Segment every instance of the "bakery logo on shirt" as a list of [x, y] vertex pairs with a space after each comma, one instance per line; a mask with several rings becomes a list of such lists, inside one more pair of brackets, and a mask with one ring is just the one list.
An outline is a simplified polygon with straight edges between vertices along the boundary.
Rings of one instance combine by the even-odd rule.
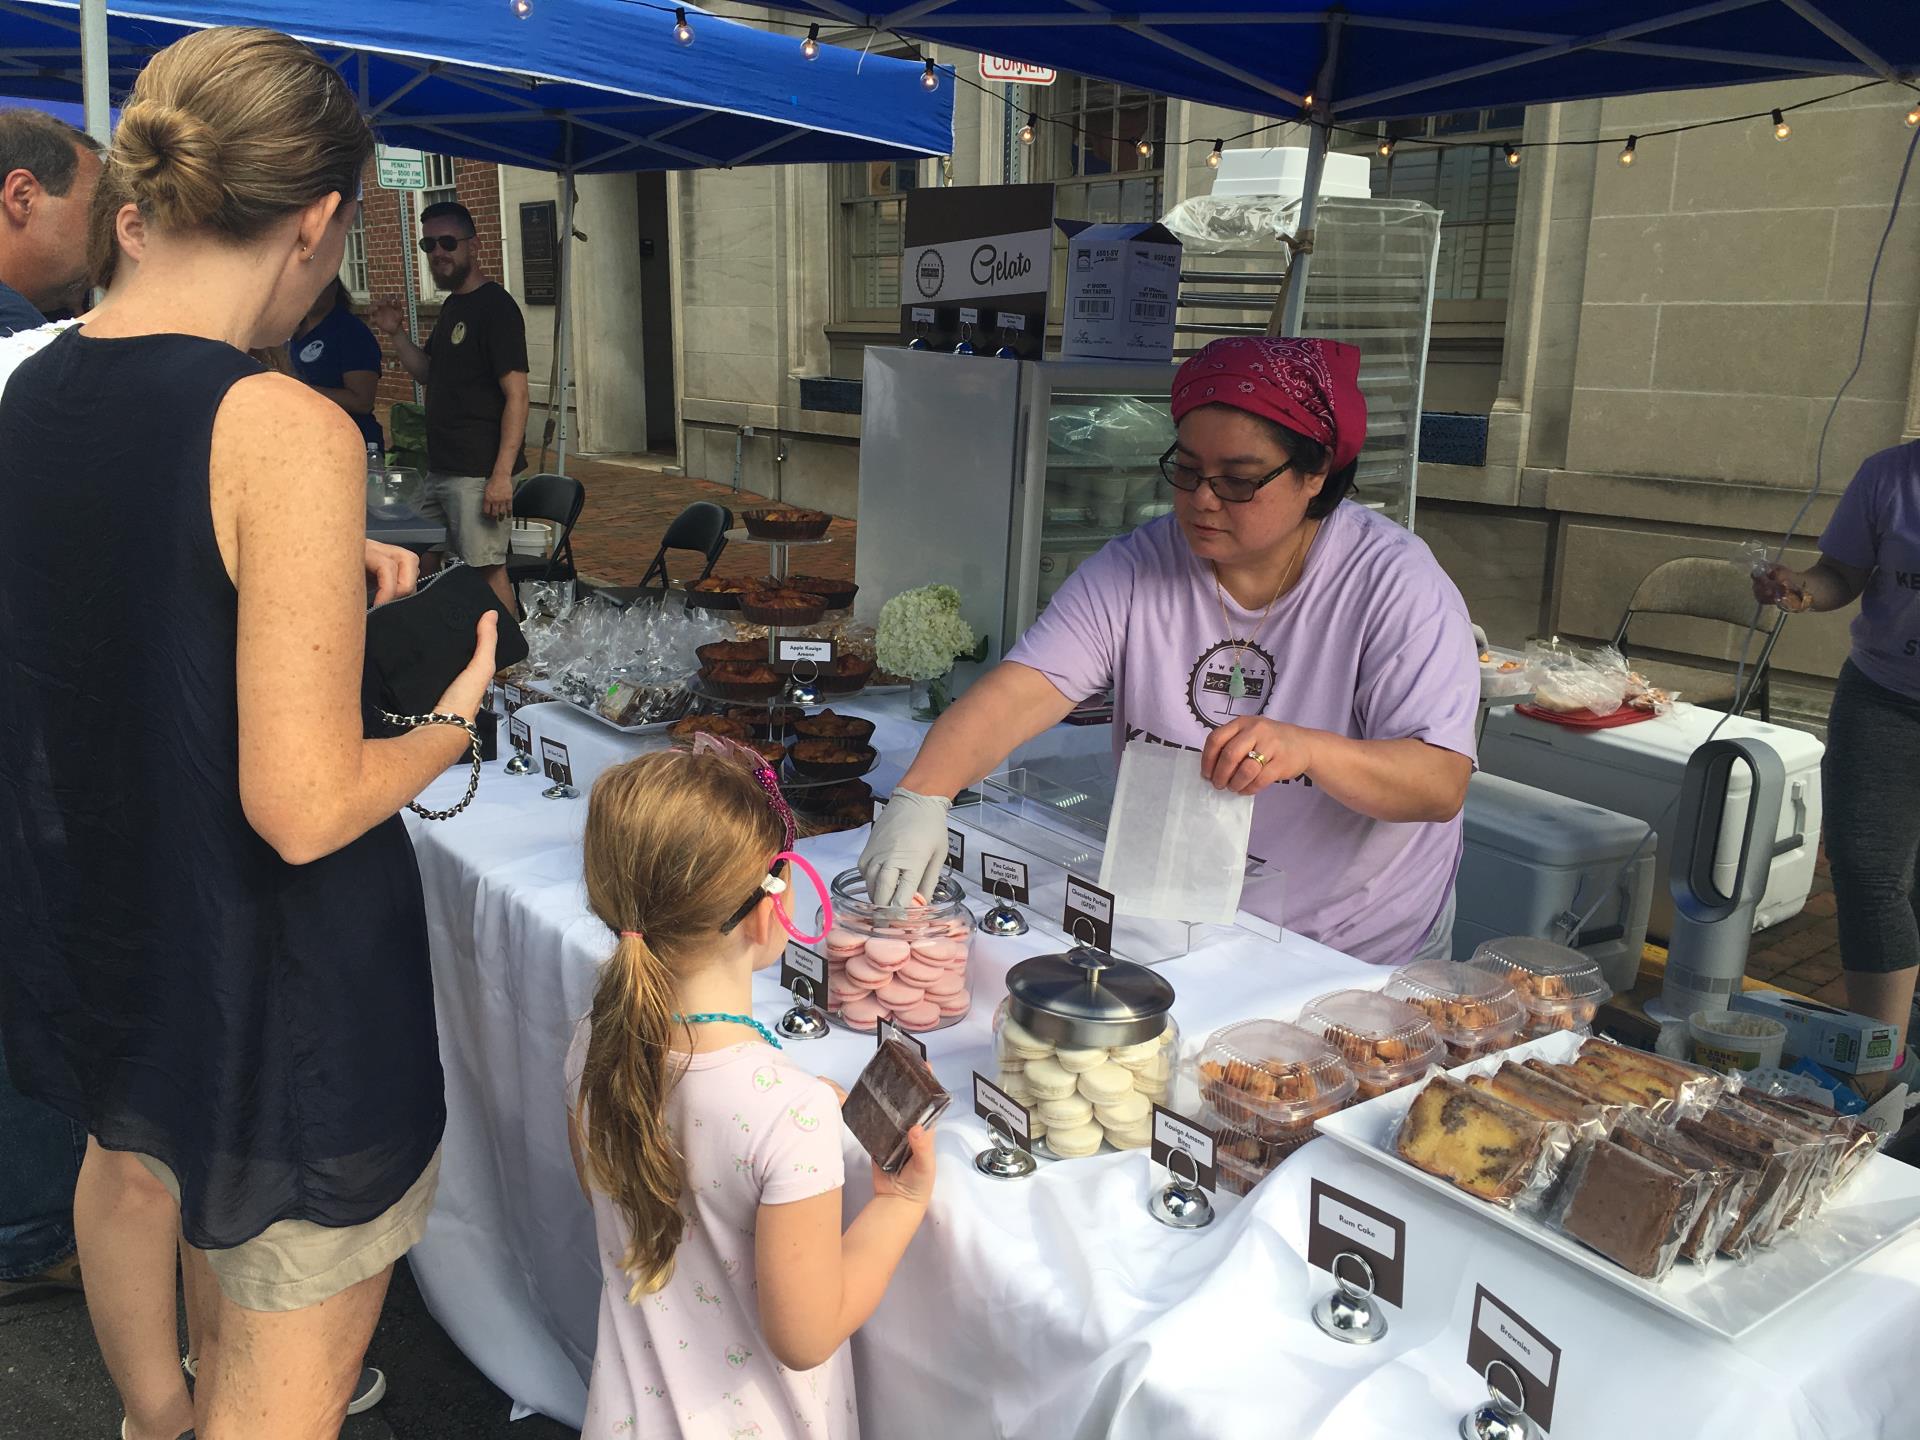
[[323, 355], [325, 346], [323, 341], [316, 340], [309, 343], [300, 350], [299, 357], [301, 363], [312, 364], [318, 361]]
[[456, 346], [464, 342], [467, 332], [467, 324], [463, 321], [458, 321], [450, 333], [450, 343]]
[[[1209, 729], [1216, 729], [1235, 718], [1263, 713], [1271, 690], [1275, 668], [1273, 656], [1248, 640], [1222, 641], [1202, 653], [1189, 674], [1187, 704], [1194, 717]], [[1238, 698], [1231, 695], [1233, 669], [1237, 662], [1241, 669], [1244, 694]]]

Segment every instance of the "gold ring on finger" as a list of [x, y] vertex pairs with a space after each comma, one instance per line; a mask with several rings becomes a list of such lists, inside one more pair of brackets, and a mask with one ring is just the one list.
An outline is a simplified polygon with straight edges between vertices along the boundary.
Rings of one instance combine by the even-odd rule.
[[1248, 758], [1258, 766], [1262, 767], [1269, 762], [1269, 758], [1255, 750], [1249, 752]]

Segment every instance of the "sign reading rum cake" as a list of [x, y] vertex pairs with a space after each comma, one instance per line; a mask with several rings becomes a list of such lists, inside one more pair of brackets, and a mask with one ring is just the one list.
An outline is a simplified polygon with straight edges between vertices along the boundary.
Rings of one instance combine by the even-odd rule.
[[901, 275], [901, 324], [903, 341], [923, 340], [929, 350], [951, 352], [964, 338], [982, 358], [1008, 347], [1021, 358], [1039, 359], [1044, 353], [1048, 290], [1051, 277], [1053, 186], [1045, 184], [917, 189], [907, 195]]

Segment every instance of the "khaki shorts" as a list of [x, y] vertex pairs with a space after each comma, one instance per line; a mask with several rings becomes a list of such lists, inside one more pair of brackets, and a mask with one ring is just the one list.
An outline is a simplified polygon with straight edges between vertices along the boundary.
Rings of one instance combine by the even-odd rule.
[[505, 565], [509, 553], [510, 521], [489, 518], [483, 511], [483, 496], [489, 478], [430, 471], [424, 479], [414, 509], [425, 519], [443, 521], [449, 532], [445, 548], [473, 567]]
[[[329, 1227], [302, 1220], [282, 1220], [237, 1247], [202, 1251], [227, 1299], [243, 1309], [272, 1312], [291, 1311], [316, 1305], [385, 1270], [422, 1239], [437, 1188], [442, 1154], [438, 1147], [420, 1176], [397, 1203], [373, 1220], [352, 1227]], [[134, 1152], [136, 1158], [165, 1185], [177, 1204], [180, 1192], [171, 1168], [149, 1156]]]

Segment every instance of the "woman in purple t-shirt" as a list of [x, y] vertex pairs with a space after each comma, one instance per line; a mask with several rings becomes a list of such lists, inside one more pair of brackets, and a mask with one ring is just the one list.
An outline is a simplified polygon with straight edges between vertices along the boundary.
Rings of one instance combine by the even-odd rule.
[[1425, 545], [1390, 521], [1345, 500], [1367, 429], [1355, 348], [1319, 339], [1216, 340], [1181, 367], [1171, 396], [1178, 437], [1161, 460], [1175, 512], [1111, 543], [1078, 568], [1015, 648], [937, 722], [876, 826], [860, 862], [871, 893], [882, 905], [933, 884], [945, 859], [948, 800], [1092, 694], [1115, 691], [1115, 758], [1129, 739], [1185, 748], [1213, 785], [1256, 797], [1250, 852], [1285, 877], [1280, 887], [1248, 886], [1244, 906], [1359, 959], [1382, 964], [1450, 953], [1453, 881], [1463, 843], [1459, 816], [1473, 762], [1478, 675], [1466, 606]]
[[1757, 598], [1792, 612], [1839, 610], [1861, 597], [1861, 612], [1852, 624], [1852, 650], [1835, 687], [1822, 766], [1826, 845], [1835, 893], [1848, 1007], [1905, 1031], [1920, 970], [1920, 760], [1920, 441], [1879, 452], [1865, 461], [1838, 503], [1819, 543], [1821, 559], [1804, 573], [1778, 564], [1754, 582]]

